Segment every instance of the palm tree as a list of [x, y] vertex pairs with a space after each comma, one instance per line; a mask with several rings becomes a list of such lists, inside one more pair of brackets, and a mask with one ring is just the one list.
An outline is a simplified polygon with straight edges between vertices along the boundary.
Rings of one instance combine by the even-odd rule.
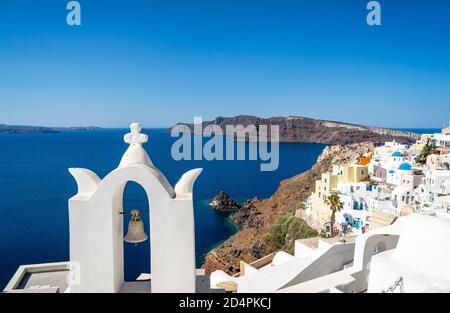
[[436, 144], [435, 140], [428, 139], [426, 144], [423, 148], [419, 155], [415, 158], [415, 161], [420, 164], [425, 164], [428, 156], [436, 152]]
[[335, 217], [336, 212], [338, 212], [343, 208], [343, 204], [340, 200], [340, 198], [338, 194], [337, 193], [333, 193], [327, 197], [325, 201], [326, 204], [330, 206], [330, 210], [332, 211], [330, 222], [331, 230], [331, 236], [334, 237], [335, 235], [334, 231]]

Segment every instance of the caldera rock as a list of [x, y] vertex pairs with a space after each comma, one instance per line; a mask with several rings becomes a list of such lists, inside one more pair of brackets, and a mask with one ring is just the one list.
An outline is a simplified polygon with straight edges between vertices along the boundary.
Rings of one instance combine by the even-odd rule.
[[210, 205], [216, 209], [216, 210], [226, 212], [233, 212], [238, 210], [241, 208], [240, 204], [230, 197], [226, 192], [222, 191], [208, 204]]

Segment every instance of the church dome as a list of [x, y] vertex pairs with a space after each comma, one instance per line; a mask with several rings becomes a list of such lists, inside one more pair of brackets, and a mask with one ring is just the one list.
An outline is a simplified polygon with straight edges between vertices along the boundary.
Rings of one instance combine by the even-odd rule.
[[391, 154], [393, 155], [390, 156], [395, 157], [403, 157], [404, 156], [401, 152], [397, 151]]
[[412, 169], [412, 166], [408, 163], [402, 163], [398, 168], [399, 170], [403, 170], [408, 171]]

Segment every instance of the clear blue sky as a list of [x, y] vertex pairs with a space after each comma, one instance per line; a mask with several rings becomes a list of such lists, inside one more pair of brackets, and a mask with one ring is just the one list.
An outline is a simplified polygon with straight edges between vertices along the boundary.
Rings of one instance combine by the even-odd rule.
[[263, 1], [228, 0], [142, 1], [80, 0], [82, 8], [82, 26], [70, 28], [66, 23], [66, 0], [0, 0], [0, 123], [61, 126], [92, 125], [107, 127], [122, 127], [137, 119], [149, 127], [169, 126], [179, 121], [192, 121], [194, 115], [202, 115], [205, 119], [242, 114], [265, 116], [296, 115], [389, 127], [440, 127], [450, 119], [450, 2], [443, 0], [412, 1], [396, 0], [382, 0], [382, 27], [369, 27], [366, 23], [366, 0]]

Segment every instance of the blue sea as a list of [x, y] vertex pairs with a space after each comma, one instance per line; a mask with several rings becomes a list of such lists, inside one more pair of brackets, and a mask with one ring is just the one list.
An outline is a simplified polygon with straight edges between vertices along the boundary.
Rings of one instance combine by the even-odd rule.
[[[28, 264], [65, 261], [69, 259], [68, 199], [77, 192], [77, 186], [67, 169], [71, 167], [79, 167], [91, 169], [102, 178], [117, 166], [127, 146], [123, 141], [123, 135], [130, 131], [126, 129], [111, 129], [98, 131], [85, 131], [39, 134], [0, 134], [0, 289], [1, 291], [21, 264]], [[216, 212], [206, 203], [222, 189], [238, 200], [256, 197], [269, 197], [278, 187], [280, 180], [293, 176], [308, 169], [314, 164], [325, 145], [296, 143], [280, 144], [280, 162], [278, 170], [271, 172], [260, 172], [260, 161], [176, 161], [171, 158], [171, 147], [174, 140], [165, 130], [155, 129], [147, 132], [150, 140], [145, 147], [153, 162], [166, 176], [171, 183], [175, 184], [182, 174], [190, 169], [200, 167], [204, 170], [195, 185], [194, 194], [197, 266], [201, 267], [206, 253], [236, 232], [236, 228], [229, 220], [227, 214]], [[125, 278], [133, 281], [141, 272], [150, 272], [149, 263], [150, 251], [148, 244], [133, 245], [125, 244]], [[145, 192], [137, 184], [129, 183], [126, 188], [124, 199], [124, 210], [148, 209], [148, 202]], [[147, 233], [148, 233], [148, 219], [144, 219]]]

